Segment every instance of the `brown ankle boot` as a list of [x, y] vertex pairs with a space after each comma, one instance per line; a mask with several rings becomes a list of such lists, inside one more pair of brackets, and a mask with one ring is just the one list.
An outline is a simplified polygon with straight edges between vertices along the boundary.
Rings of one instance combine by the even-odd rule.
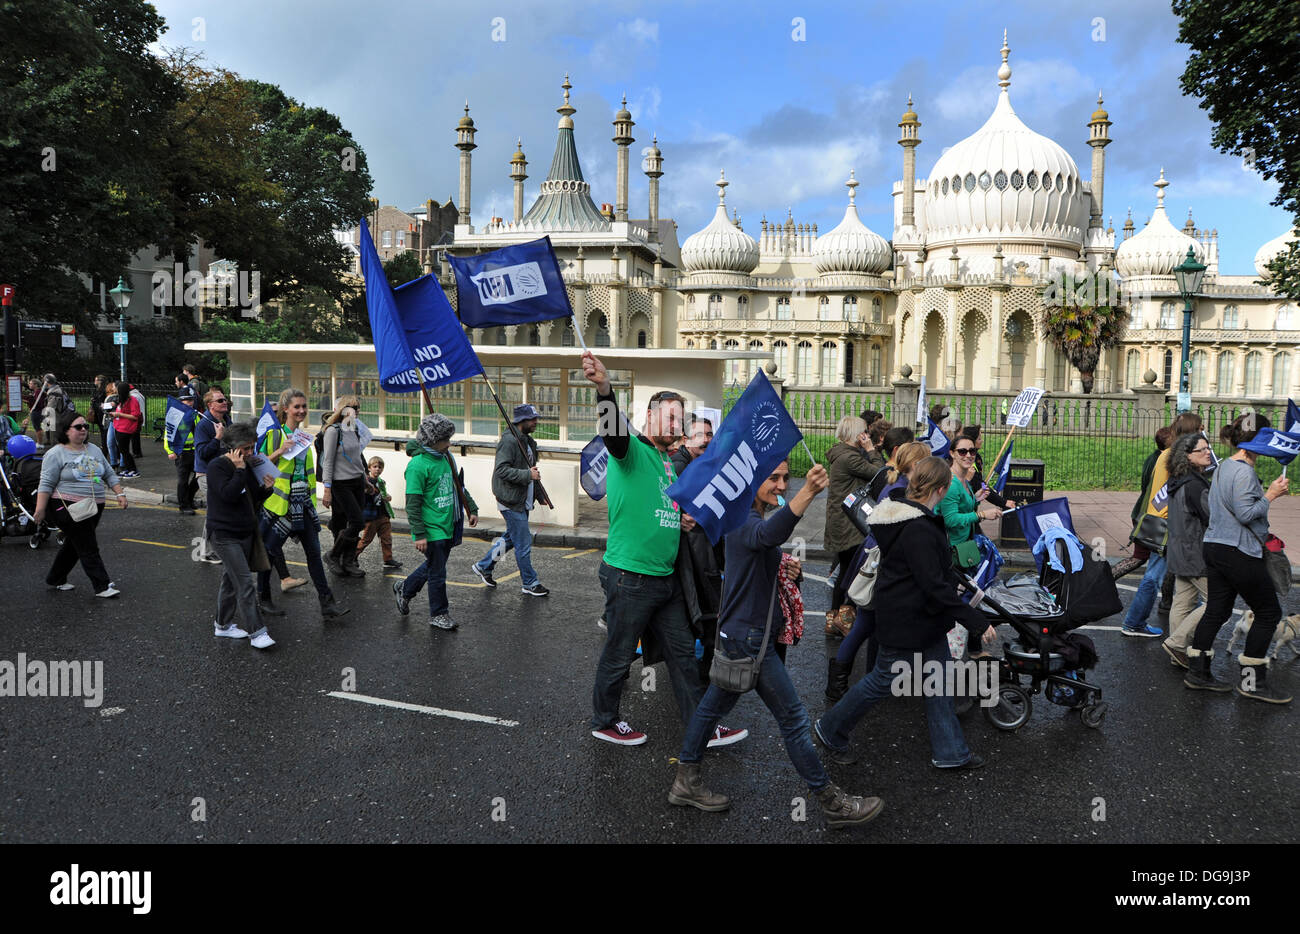
[[692, 806], [705, 811], [714, 812], [726, 810], [730, 807], [729, 799], [723, 795], [713, 793], [704, 787], [700, 774], [700, 763], [678, 763], [674, 782], [668, 796], [668, 801], [672, 804], [680, 806]]
[[816, 793], [828, 826], [832, 829], [863, 824], [877, 817], [883, 811], [883, 802], [881, 798], [873, 796], [863, 797], [849, 795], [834, 784], [830, 784]]

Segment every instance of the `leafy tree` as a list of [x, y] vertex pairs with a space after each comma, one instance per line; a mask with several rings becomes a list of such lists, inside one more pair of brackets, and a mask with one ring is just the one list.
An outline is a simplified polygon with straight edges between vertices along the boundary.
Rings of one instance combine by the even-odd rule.
[[[1277, 179], [1279, 192], [1271, 203], [1288, 211], [1300, 225], [1300, 3], [1295, 0], [1173, 0], [1173, 13], [1181, 18], [1178, 40], [1192, 49], [1180, 83], [1184, 94], [1200, 98], [1200, 108], [1207, 110], [1215, 126], [1211, 140], [1221, 152], [1241, 156], [1266, 179]], [[1271, 267], [1265, 283], [1293, 300], [1300, 300], [1300, 250], [1284, 252]]]
[[1127, 322], [1127, 312], [1119, 305], [1117, 287], [1109, 277], [1087, 276], [1073, 280], [1064, 276], [1045, 288], [1043, 299], [1043, 322], [1046, 336], [1079, 372], [1084, 393], [1089, 393], [1093, 390], [1095, 369], [1103, 352], [1119, 343]]
[[115, 276], [135, 252], [151, 242], [166, 218], [167, 205], [158, 193], [161, 131], [180, 89], [148, 48], [165, 27], [153, 5], [135, 0], [5, 0], [0, 7], [0, 162], [0, 278], [18, 286], [18, 313], [33, 318], [48, 317], [79, 325], [79, 331], [91, 333], [96, 310], [77, 274]]
[[411, 281], [423, 275], [423, 270], [414, 251], [408, 250], [397, 255], [382, 265], [390, 286], [396, 287]]

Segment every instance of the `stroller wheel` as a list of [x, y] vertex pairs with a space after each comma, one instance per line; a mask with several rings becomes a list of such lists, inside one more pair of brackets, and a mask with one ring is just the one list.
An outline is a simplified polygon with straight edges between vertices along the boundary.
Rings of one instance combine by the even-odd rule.
[[1032, 712], [1032, 703], [1029, 693], [1017, 684], [1004, 683], [999, 686], [998, 703], [992, 706], [984, 708], [986, 718], [997, 728], [1006, 731], [1015, 731], [1027, 722]]
[[1089, 728], [1096, 729], [1100, 727], [1108, 709], [1108, 705], [1104, 702], [1099, 703], [1083, 707], [1080, 711], [1080, 718], [1082, 723]]
[[43, 540], [40, 534], [37, 533], [30, 536], [29, 543], [29, 548], [34, 550], [39, 548]]

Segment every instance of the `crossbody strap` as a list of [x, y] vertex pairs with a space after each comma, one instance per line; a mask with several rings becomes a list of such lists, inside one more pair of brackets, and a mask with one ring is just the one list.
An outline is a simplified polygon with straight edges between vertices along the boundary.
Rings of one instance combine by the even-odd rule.
[[[780, 569], [778, 565], [777, 577], [774, 582], [767, 615], [762, 646], [756, 660], [756, 665], [760, 665], [765, 655], [768, 638], [770, 634], [779, 583]], [[720, 616], [715, 628], [715, 647], [720, 642], [721, 632], [721, 623]]]

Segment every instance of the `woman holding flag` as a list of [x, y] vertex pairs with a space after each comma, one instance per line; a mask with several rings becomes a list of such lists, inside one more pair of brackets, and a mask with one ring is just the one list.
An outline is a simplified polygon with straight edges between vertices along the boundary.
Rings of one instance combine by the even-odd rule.
[[[316, 482], [312, 445], [295, 443], [294, 435], [307, 420], [308, 400], [303, 390], [291, 388], [281, 392], [278, 410], [279, 427], [267, 431], [259, 447], [259, 452], [269, 459], [276, 470], [272, 492], [264, 504], [261, 520], [261, 533], [267, 553], [273, 564], [282, 557], [283, 544], [291, 537], [296, 537], [303, 547], [310, 576], [317, 590], [322, 616], [328, 618], [342, 616], [351, 611], [339, 605], [329, 587], [322, 564], [319, 538], [320, 526], [316, 511]], [[270, 571], [259, 571], [259, 591], [265, 604], [269, 596]]]
[[[881, 798], [851, 796], [832, 784], [810, 740], [808, 715], [775, 648], [779, 627], [771, 627], [772, 609], [782, 557], [781, 548], [817, 495], [829, 486], [829, 476], [819, 463], [811, 468], [802, 487], [786, 504], [778, 506], [789, 484], [788, 463], [782, 460], [758, 488], [748, 517], [742, 526], [726, 535], [727, 581], [719, 614], [719, 639], [716, 651], [730, 658], [756, 658], [762, 653], [756, 690], [778, 722], [791, 762], [817, 798], [830, 828], [864, 824], [879, 815], [883, 809]], [[698, 705], [687, 728], [674, 781], [668, 795], [669, 803], [717, 812], [729, 808], [729, 798], [705, 789], [700, 774], [701, 757], [721, 718], [731, 710], [742, 695], [711, 684]]]
[[[1183, 682], [1188, 688], [1228, 693], [1234, 686], [1215, 678], [1211, 670], [1214, 639], [1230, 615], [1238, 595], [1255, 614], [1239, 661], [1242, 667], [1236, 691], [1244, 697], [1276, 704], [1290, 703], [1292, 696], [1267, 683], [1268, 663], [1267, 650], [1282, 613], [1264, 554], [1269, 535], [1268, 513], [1271, 502], [1288, 493], [1289, 481], [1281, 475], [1264, 491], [1254, 468], [1259, 454], [1278, 456], [1282, 451], [1270, 445], [1273, 434], [1266, 417], [1252, 412], [1238, 417], [1222, 434], [1237, 450], [1218, 465], [1209, 495], [1210, 521], [1204, 536], [1203, 555], [1205, 560], [1208, 596], [1205, 609], [1187, 653], [1190, 670]], [[1294, 449], [1288, 445], [1287, 460], [1294, 456]]]

